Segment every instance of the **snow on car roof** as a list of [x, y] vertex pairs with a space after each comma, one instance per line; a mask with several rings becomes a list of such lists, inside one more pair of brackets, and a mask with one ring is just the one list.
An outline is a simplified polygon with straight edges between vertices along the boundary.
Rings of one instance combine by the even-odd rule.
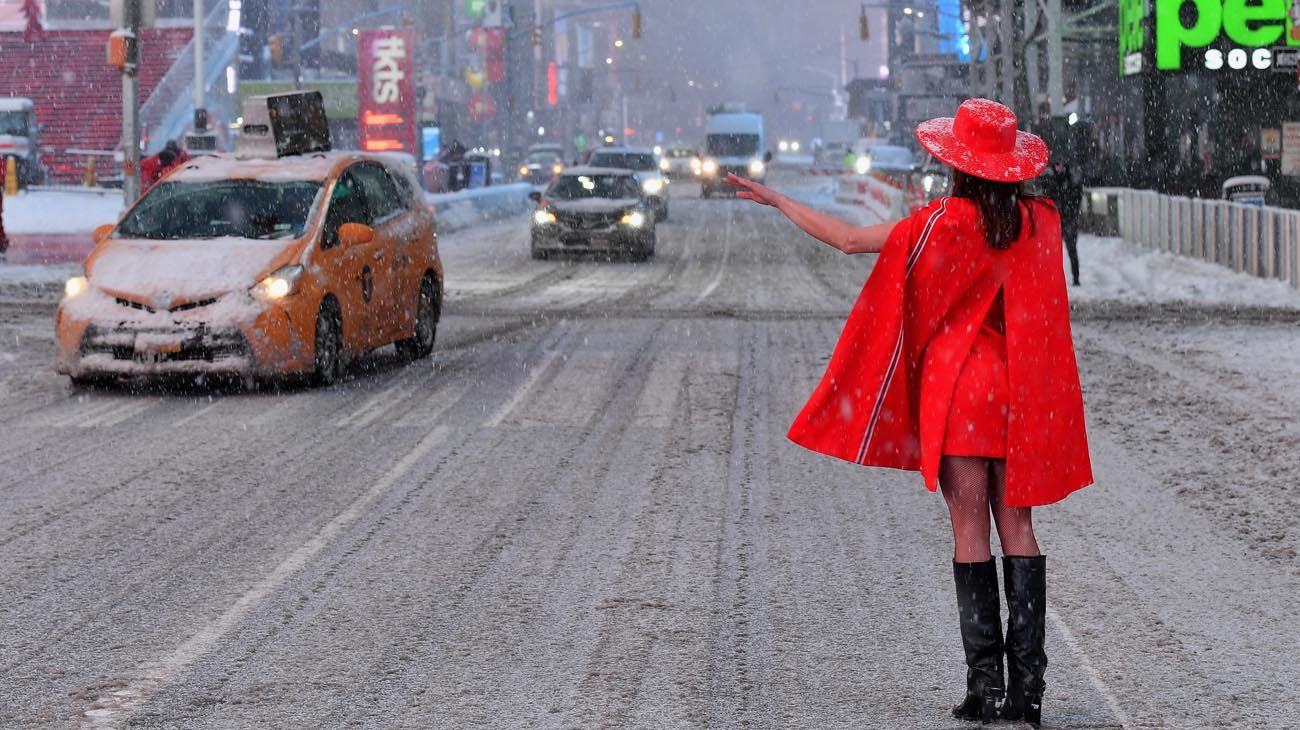
[[600, 175], [633, 176], [635, 172], [627, 169], [590, 166], [580, 166], [578, 167], [571, 167], [564, 170], [562, 175], [567, 176], [590, 175]]
[[33, 108], [33, 103], [31, 99], [18, 97], [0, 97], [0, 111], [25, 111]]
[[625, 146], [604, 146], [593, 151], [593, 156], [603, 153], [634, 154], [643, 154], [654, 155], [652, 148]]
[[227, 179], [252, 179], [270, 181], [325, 180], [340, 162], [353, 160], [372, 159], [391, 162], [376, 155], [368, 155], [354, 151], [335, 151], [274, 159], [256, 158], [240, 158], [229, 154], [203, 155], [192, 158], [183, 164], [180, 169], [167, 179], [171, 181], [198, 182]]

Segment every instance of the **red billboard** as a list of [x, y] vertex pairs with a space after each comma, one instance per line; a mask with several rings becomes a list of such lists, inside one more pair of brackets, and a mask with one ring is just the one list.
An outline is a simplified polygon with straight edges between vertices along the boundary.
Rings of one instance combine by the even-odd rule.
[[415, 51], [413, 30], [388, 29], [384, 30], [363, 30], [359, 35], [358, 61], [359, 91], [358, 120], [361, 148], [366, 151], [397, 151], [416, 154], [416, 105], [414, 55]]

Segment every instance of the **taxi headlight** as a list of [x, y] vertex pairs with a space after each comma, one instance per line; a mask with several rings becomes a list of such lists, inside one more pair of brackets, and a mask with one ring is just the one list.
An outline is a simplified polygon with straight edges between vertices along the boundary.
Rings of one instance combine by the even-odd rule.
[[560, 175], [563, 171], [563, 165], [559, 163], [555, 163], [552, 167], [553, 175]]
[[671, 165], [670, 161], [666, 158], [660, 160], [659, 165], [660, 170], [666, 172], [671, 169]]
[[527, 177], [529, 174], [529, 168], [526, 166], [521, 166], [519, 169], [519, 173], [521, 177]]
[[869, 158], [865, 156], [859, 156], [854, 160], [853, 167], [856, 173], [860, 175], [865, 175], [871, 170], [871, 162]]
[[690, 161], [690, 166], [694, 173], [698, 175], [702, 170], [702, 166], [703, 164], [701, 158], [692, 158]]
[[557, 221], [557, 217], [555, 213], [549, 210], [539, 209], [534, 212], [533, 217], [534, 225], [541, 226], [552, 224]]
[[790, 145], [790, 150], [794, 152], [798, 152], [801, 148], [801, 144], [797, 141], [793, 141]]
[[84, 276], [79, 275], [68, 278], [65, 284], [65, 296], [68, 298], [75, 298], [89, 288], [88, 279]]
[[299, 282], [304, 272], [304, 266], [295, 264], [283, 267], [269, 275], [253, 287], [250, 292], [254, 298], [264, 301], [272, 301], [282, 299], [297, 292]]
[[718, 164], [715, 160], [707, 159], [702, 164], [702, 170], [705, 175], [713, 175], [717, 173], [718, 169]]
[[633, 211], [624, 215], [621, 220], [621, 224], [634, 228], [641, 228], [645, 222], [645, 215], [639, 211]]
[[748, 168], [750, 175], [762, 175], [765, 169], [765, 163], [760, 159], [755, 159], [750, 162]]
[[656, 194], [662, 191], [665, 182], [659, 178], [650, 178], [642, 181], [642, 189], [648, 194]]
[[781, 152], [785, 152], [789, 151], [790, 147], [790, 143], [784, 139], [779, 142], [779, 149]]

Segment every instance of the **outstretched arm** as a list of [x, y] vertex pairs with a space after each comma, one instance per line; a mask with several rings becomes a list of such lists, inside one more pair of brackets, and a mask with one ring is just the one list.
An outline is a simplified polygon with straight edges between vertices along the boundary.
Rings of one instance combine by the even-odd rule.
[[890, 233], [898, 221], [892, 221], [865, 227], [854, 226], [796, 201], [760, 183], [729, 174], [725, 182], [741, 187], [738, 197], [777, 208], [800, 228], [815, 238], [847, 254], [868, 253], [878, 253], [882, 251]]

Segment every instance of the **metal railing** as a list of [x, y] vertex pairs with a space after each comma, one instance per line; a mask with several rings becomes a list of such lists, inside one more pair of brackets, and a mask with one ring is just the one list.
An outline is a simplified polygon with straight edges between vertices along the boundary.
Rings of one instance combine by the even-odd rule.
[[1122, 188], [1096, 188], [1085, 191], [1080, 219], [1084, 229], [1103, 235], [1115, 235], [1134, 243], [1178, 255], [1201, 259], [1261, 278], [1281, 280], [1300, 289], [1300, 210], [1258, 206], [1224, 200], [1192, 198], [1165, 195], [1151, 191]]
[[[144, 154], [153, 154], [162, 148], [166, 141], [181, 136], [193, 122], [193, 88], [195, 72], [193, 38], [179, 52], [175, 61], [152, 91], [140, 110], [141, 125], [149, 136]], [[203, 70], [205, 86], [211, 90], [222, 77], [226, 68], [238, 54], [238, 33], [229, 29], [230, 8], [227, 3], [221, 2], [208, 12], [203, 22], [205, 57]], [[210, 110], [223, 101], [227, 95], [218, 92], [209, 104]]]

